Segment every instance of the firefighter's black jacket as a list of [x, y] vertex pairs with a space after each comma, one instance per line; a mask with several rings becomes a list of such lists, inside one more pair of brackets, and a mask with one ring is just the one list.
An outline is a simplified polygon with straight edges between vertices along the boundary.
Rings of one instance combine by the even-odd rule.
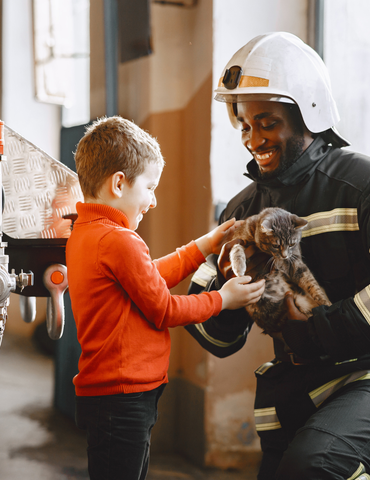
[[[280, 207], [309, 220], [301, 242], [303, 259], [325, 290], [333, 305], [329, 307], [323, 306], [316, 308], [308, 322], [289, 321], [283, 332], [284, 338], [294, 353], [301, 357], [321, 362], [320, 372], [326, 372], [314, 385], [353, 372], [370, 368], [370, 157], [329, 146], [322, 136], [318, 136], [297, 161], [276, 179], [265, 181], [259, 180], [256, 174], [258, 166], [253, 159], [247, 166], [249, 172], [245, 175], [255, 180], [232, 199], [222, 214], [219, 222], [232, 218], [244, 219], [259, 212], [266, 207]], [[216, 356], [225, 357], [242, 348], [253, 323], [244, 309], [236, 311], [222, 311], [218, 317], [213, 317], [203, 324], [185, 327], [201, 345]], [[204, 277], [204, 270], [194, 275], [189, 292], [198, 293], [206, 289], [218, 288], [217, 279]], [[284, 355], [281, 341], [274, 341], [277, 360]], [[215, 258], [209, 258], [208, 262], [216, 265]]]

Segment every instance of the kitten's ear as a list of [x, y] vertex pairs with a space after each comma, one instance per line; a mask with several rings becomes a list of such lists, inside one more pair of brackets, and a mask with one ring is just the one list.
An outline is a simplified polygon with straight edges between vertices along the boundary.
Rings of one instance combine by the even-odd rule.
[[271, 220], [267, 218], [261, 222], [261, 231], [262, 231], [267, 234], [271, 234], [273, 231], [271, 227]]
[[294, 216], [293, 220], [295, 225], [295, 229], [300, 230], [304, 229], [304, 228], [308, 223], [308, 221], [302, 218], [295, 215]]

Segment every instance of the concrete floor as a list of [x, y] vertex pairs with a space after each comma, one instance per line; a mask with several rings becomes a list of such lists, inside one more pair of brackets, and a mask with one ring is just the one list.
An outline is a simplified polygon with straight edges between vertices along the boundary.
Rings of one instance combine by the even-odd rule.
[[[31, 340], [8, 334], [6, 330], [0, 352], [0, 480], [88, 480], [86, 453], [85, 433], [77, 429], [72, 420], [53, 408], [54, 366], [52, 357], [43, 354], [35, 347]], [[223, 471], [215, 469], [201, 469], [191, 464], [181, 456], [153, 456], [147, 480], [256, 480], [256, 470], [240, 471]]]

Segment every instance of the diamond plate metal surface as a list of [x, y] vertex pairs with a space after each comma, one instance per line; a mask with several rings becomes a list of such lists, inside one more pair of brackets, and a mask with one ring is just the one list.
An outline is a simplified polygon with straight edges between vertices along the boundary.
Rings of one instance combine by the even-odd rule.
[[65, 214], [77, 213], [75, 206], [78, 201], [83, 201], [83, 196], [78, 181], [77, 174], [4, 124], [4, 154], [8, 159], [1, 162], [2, 170], [2, 180], [5, 193], [5, 205], [3, 215], [2, 230], [9, 236], [13, 238], [68, 238], [71, 232], [71, 220], [62, 219]]

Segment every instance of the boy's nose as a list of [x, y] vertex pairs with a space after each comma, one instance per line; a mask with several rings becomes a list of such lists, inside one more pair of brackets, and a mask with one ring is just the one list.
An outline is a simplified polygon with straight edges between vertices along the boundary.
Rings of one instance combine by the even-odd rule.
[[152, 201], [149, 208], [155, 208], [157, 205], [157, 200], [155, 194], [153, 194]]

